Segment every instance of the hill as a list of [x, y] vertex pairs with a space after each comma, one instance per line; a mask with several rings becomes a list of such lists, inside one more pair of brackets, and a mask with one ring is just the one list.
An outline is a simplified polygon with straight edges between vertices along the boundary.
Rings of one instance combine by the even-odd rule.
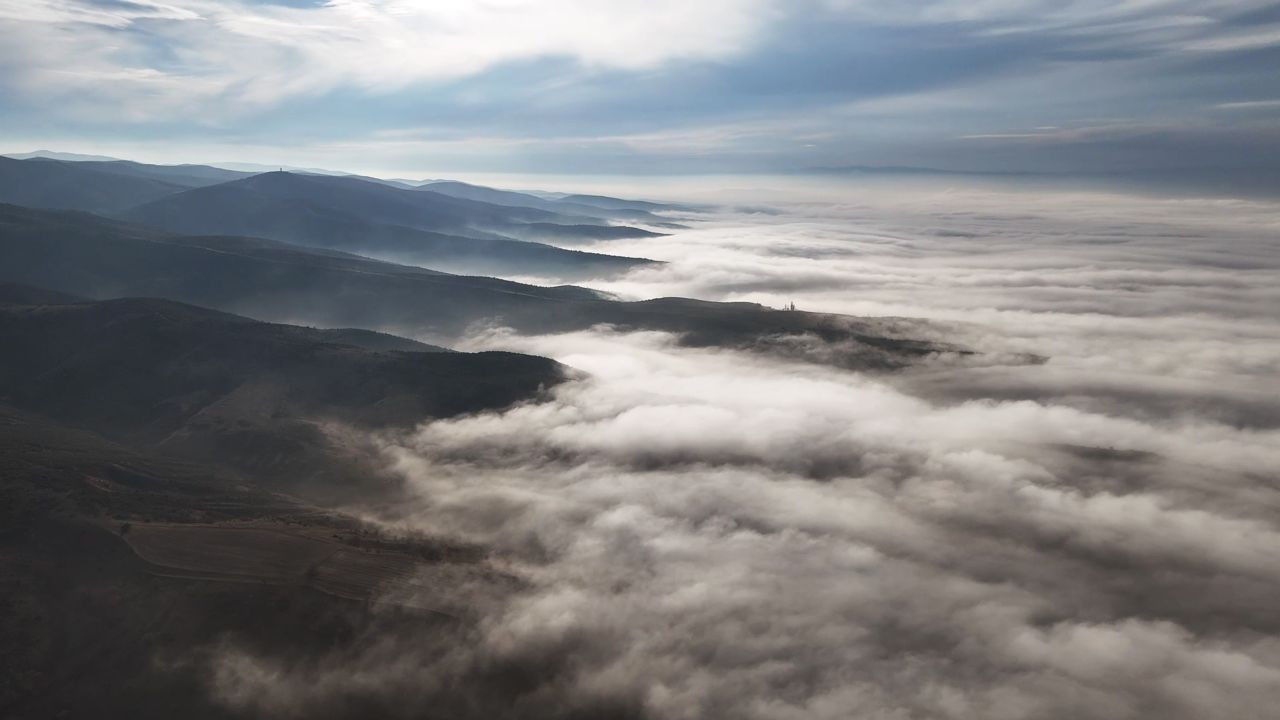
[[106, 172], [96, 167], [101, 163], [83, 162], [65, 162], [38, 158], [23, 160], [0, 157], [0, 202], [40, 208], [83, 210], [104, 213], [115, 212], [184, 190], [185, 186], [168, 180]]
[[250, 177], [252, 173], [194, 164], [162, 165], [147, 164], [124, 160], [112, 161], [78, 161], [75, 168], [83, 168], [117, 175], [158, 180], [187, 188], [195, 188]]
[[662, 330], [677, 333], [687, 345], [734, 347], [849, 367], [900, 368], [934, 355], [964, 353], [963, 349], [918, 337], [931, 331], [924, 322], [776, 310], [748, 303], [717, 303], [675, 298], [623, 303], [574, 286], [542, 287], [489, 278], [460, 276], [264, 240], [230, 237], [175, 237], [155, 230], [78, 213], [52, 212], [0, 205], [0, 279], [96, 298], [131, 296], [164, 297], [263, 319], [333, 327], [356, 327], [423, 336], [460, 337], [475, 323], [502, 324], [527, 332], [569, 331], [605, 324], [625, 329]]
[[[265, 323], [167, 300], [136, 298], [91, 302], [61, 292], [0, 284], [0, 532], [0, 645], [0, 717], [167, 717], [179, 706], [184, 718], [224, 718], [233, 714], [211, 701], [201, 654], [225, 642], [246, 642], [272, 652], [301, 653], [341, 647], [376, 627], [424, 646], [448, 640], [465, 624], [467, 591], [497, 598], [512, 582], [487, 563], [484, 549], [417, 534], [390, 534], [331, 508], [336, 504], [399, 497], [373, 463], [329, 427], [383, 428], [408, 426], [426, 418], [502, 407], [534, 396], [564, 378], [566, 369], [548, 359], [507, 353], [456, 353], [365, 330], [327, 330]], [[412, 604], [368, 604], [385, 593], [412, 598]], [[381, 715], [379, 708], [346, 709], [345, 716]]]
[[323, 429], [326, 423], [372, 428], [412, 425], [424, 419], [499, 408], [536, 395], [565, 378], [565, 369], [549, 359], [506, 353], [454, 353], [362, 330], [325, 330], [268, 323], [166, 300], [145, 298], [51, 304], [41, 290], [27, 294], [9, 289], [0, 313], [0, 398], [9, 405], [101, 434], [112, 440], [190, 461], [222, 466], [269, 485], [329, 494], [342, 492], [342, 453]]
[[236, 181], [189, 191], [161, 203], [139, 208], [127, 214], [127, 219], [144, 220], [153, 213], [167, 211], [171, 217], [202, 212], [204, 217], [192, 218], [188, 222], [210, 223], [227, 210], [235, 211], [241, 208], [269, 207], [278, 202], [290, 202], [331, 209], [369, 221], [426, 230], [484, 236], [489, 228], [522, 222], [550, 221], [556, 219], [556, 214], [530, 208], [513, 208], [398, 188], [352, 177], [309, 175], [286, 172], [269, 172]]
[[[504, 238], [480, 228], [496, 226], [509, 232], [535, 227], [514, 220], [526, 212], [542, 214], [539, 210], [520, 209], [511, 215], [493, 206], [450, 199], [440, 202], [429, 193], [416, 193], [349, 178], [310, 177], [284, 173], [271, 173], [237, 182], [226, 183], [171, 195], [120, 214], [124, 218], [187, 235], [215, 234], [260, 237], [314, 247], [341, 250], [370, 257], [471, 274], [538, 274], [575, 280], [616, 274], [654, 261], [569, 250], [542, 244]], [[553, 231], [539, 231], [539, 237], [553, 239], [558, 235]], [[464, 237], [426, 228], [470, 234]], [[600, 227], [605, 233], [625, 228]]]
[[694, 211], [695, 208], [683, 205], [623, 199], [607, 196], [584, 194], [570, 194], [559, 198], [565, 202], [613, 210], [636, 210], [649, 212], [666, 211]]
[[[198, 188], [140, 206], [119, 214], [120, 218], [152, 224], [187, 233], [254, 234], [254, 228], [261, 226], [274, 233], [288, 226], [274, 216], [296, 218], [298, 212], [341, 218], [349, 224], [353, 220], [473, 238], [499, 239], [522, 236], [522, 228], [531, 223], [553, 225], [610, 225], [599, 217], [518, 205], [504, 205], [424, 190], [403, 188], [390, 183], [351, 176], [311, 175], [280, 171], [257, 175], [209, 187]], [[580, 230], [566, 233], [570, 239], [582, 236]], [[554, 238], [553, 228], [541, 232], [544, 237]]]
[[560, 242], [566, 244], [623, 239], [664, 237], [668, 234], [628, 226], [574, 225], [566, 225], [547, 223], [528, 223], [516, 228], [511, 228], [508, 232], [530, 241], [545, 240], [551, 242]]
[[63, 152], [42, 149], [25, 153], [7, 153], [4, 157], [23, 160], [39, 158], [64, 161], [114, 161], [119, 159], [109, 156]]
[[[484, 549], [413, 534], [389, 535], [350, 516], [257, 488], [219, 469], [160, 456], [0, 403], [0, 647], [0, 716], [8, 718], [77, 717], [171, 717], [218, 720], [240, 716], [210, 699], [207, 653], [226, 643], [243, 643], [266, 652], [306, 655], [348, 646], [376, 628], [426, 648], [445, 649], [465, 627], [465, 590], [497, 598], [512, 582], [486, 563]], [[415, 605], [369, 604], [370, 597], [385, 592], [414, 595]], [[387, 717], [386, 707], [341, 708], [335, 714], [348, 717]]]
[[625, 220], [652, 225], [663, 223], [665, 219], [646, 210], [624, 207], [609, 207], [574, 202], [554, 197], [541, 197], [531, 194], [497, 189], [454, 181], [433, 181], [416, 186], [421, 190], [425, 190], [455, 197], [476, 200], [500, 205], [537, 208], [557, 213]]
[[[486, 562], [485, 549], [412, 533], [391, 534], [333, 509], [334, 505], [397, 498], [396, 489], [360, 449], [329, 428], [405, 428], [424, 419], [500, 407], [536, 396], [565, 377], [566, 369], [549, 359], [508, 353], [457, 353], [366, 330], [326, 330], [268, 323], [166, 300], [137, 297], [95, 302], [52, 290], [0, 284], [0, 533], [0, 679], [0, 717], [167, 717], [178, 707], [187, 718], [224, 718], [233, 714], [210, 700], [200, 654], [226, 642], [250, 642], [270, 651], [303, 653], [348, 644], [376, 626], [423, 644], [445, 640], [467, 621], [467, 591], [497, 598], [512, 582]], [[380, 715], [376, 708], [346, 709], [348, 716]], [[369, 606], [386, 593], [408, 599]]]

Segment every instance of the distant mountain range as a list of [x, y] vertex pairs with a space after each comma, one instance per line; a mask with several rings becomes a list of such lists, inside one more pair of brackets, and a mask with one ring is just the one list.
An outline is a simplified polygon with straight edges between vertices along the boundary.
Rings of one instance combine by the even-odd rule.
[[678, 298], [622, 303], [587, 289], [572, 286], [542, 287], [486, 277], [461, 276], [343, 253], [253, 238], [222, 236], [183, 236], [81, 213], [0, 206], [0, 279], [98, 299], [128, 296], [163, 297], [273, 321], [303, 322], [324, 327], [357, 327], [446, 338], [462, 336], [475, 323], [498, 323], [529, 332], [566, 331], [607, 324], [623, 328], [664, 330], [679, 333], [686, 344], [719, 345], [804, 356], [807, 345], [785, 342], [787, 337], [812, 336], [818, 343], [838, 343], [840, 353], [813, 347], [815, 358], [852, 367], [899, 367], [916, 362], [921, 356], [956, 350], [936, 343], [910, 340], [884, 322], [815, 313], [778, 311], [747, 303], [714, 303]]
[[[576, 280], [613, 275], [653, 261], [555, 247], [610, 239], [654, 237], [660, 232], [611, 223], [622, 214], [638, 221], [666, 226], [673, 224], [649, 211], [622, 211], [581, 203], [546, 200], [529, 195], [453, 183], [431, 183], [419, 188], [355, 176], [316, 175], [277, 171], [257, 174], [199, 165], [158, 166], [119, 160], [69, 162], [40, 157], [24, 160], [0, 157], [0, 201], [38, 208], [83, 210], [187, 234], [216, 234], [266, 238], [463, 273], [507, 275], [538, 275]], [[486, 197], [498, 203], [466, 196]]]
[[4, 157], [22, 160], [40, 158], [72, 162], [85, 161], [118, 161], [118, 158], [108, 156], [63, 152], [40, 149], [32, 152], [3, 154]]
[[310, 483], [312, 492], [337, 493], [343, 479], [329, 478], [327, 467], [337, 452], [313, 423], [326, 419], [366, 427], [411, 426], [423, 419], [503, 407], [563, 380], [566, 370], [548, 359], [505, 353], [465, 354], [365, 330], [324, 330], [266, 323], [162, 299], [120, 299], [95, 302], [62, 298], [53, 303], [46, 291], [9, 286], [0, 296], [0, 395], [11, 405], [96, 432], [112, 440], [246, 473], [262, 482], [296, 491]]
[[[185, 234], [220, 234], [260, 237], [360, 254], [458, 272], [504, 274], [540, 274], [572, 279], [606, 276], [652, 262], [642, 259], [579, 252], [512, 239], [563, 216], [530, 208], [500, 206], [431, 193], [407, 190], [349, 177], [313, 176], [274, 172], [175, 193], [116, 214], [123, 218]], [[602, 235], [620, 228], [595, 226]], [[576, 226], [564, 226], [566, 236], [576, 232]], [[555, 231], [541, 237], [556, 240]]]
[[691, 212], [696, 210], [688, 206], [667, 204], [643, 203], [643, 207], [628, 207], [625, 201], [597, 196], [597, 203], [574, 201], [570, 196], [547, 198], [530, 194], [489, 188], [453, 181], [434, 181], [418, 185], [416, 188], [450, 196], [508, 206], [536, 208], [560, 214], [571, 214], [622, 219], [657, 226], [669, 226], [669, 221], [653, 213], [667, 211]]
[[1093, 189], [1107, 188], [1125, 192], [1154, 190], [1182, 195], [1274, 198], [1280, 194], [1280, 168], [1189, 167], [1138, 168], [1119, 170], [1063, 171], [946, 169], [929, 167], [849, 165], [808, 167], [794, 170], [788, 174], [881, 177], [935, 177], [948, 178], [965, 177], [978, 180], [1002, 182], [1034, 183], [1042, 187], [1079, 187], [1083, 182]]
[[[804, 357], [851, 367], [900, 368], [930, 354], [960, 352], [957, 348], [915, 339], [898, 324], [813, 313], [776, 311], [756, 305], [670, 298], [640, 302], [619, 302], [578, 286], [539, 287], [481, 275], [539, 274], [568, 278], [600, 277], [652, 262], [511, 239], [516, 235], [569, 243], [604, 237], [644, 237], [655, 233], [576, 213], [656, 215], [690, 207], [583, 194], [528, 194], [442, 181], [411, 187], [352, 176], [311, 175], [280, 171], [250, 174], [196, 165], [156, 166], [123, 161], [0, 160], [0, 198], [16, 204], [0, 207], [0, 279], [98, 299], [137, 296], [161, 297], [272, 321], [370, 329], [450, 339], [462, 336], [475, 323], [500, 323], [527, 332], [576, 330], [598, 325], [671, 331], [687, 344], [726, 346]], [[801, 336], [841, 351], [785, 340]], [[99, 215], [53, 210], [48, 208], [86, 210]]]
[[99, 163], [64, 162], [40, 158], [21, 160], [0, 157], [0, 201], [34, 207], [75, 209], [99, 213], [111, 213], [189, 189], [191, 186], [170, 180], [127, 173], [104, 171]]

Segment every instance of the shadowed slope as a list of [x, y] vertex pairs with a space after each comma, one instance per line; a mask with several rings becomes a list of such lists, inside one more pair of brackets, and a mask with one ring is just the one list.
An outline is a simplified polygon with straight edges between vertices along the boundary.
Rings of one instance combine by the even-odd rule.
[[[249, 486], [223, 471], [139, 451], [0, 403], [0, 647], [0, 716], [8, 718], [77, 717], [182, 717], [188, 720], [245, 717], [211, 699], [204, 656], [221, 642], [245, 642], [272, 652], [315, 654], [349, 643], [375, 627], [447, 647], [460, 623], [434, 607], [459, 592], [456, 586], [491, 587], [503, 579], [485, 564], [482, 549], [418, 535], [391, 536], [347, 516]], [[418, 605], [369, 607], [368, 599], [378, 592], [422, 577], [434, 582], [412, 586]], [[343, 717], [387, 717], [386, 708], [371, 706], [337, 711]]]
[[75, 163], [42, 159], [18, 160], [0, 156], [0, 202], [43, 208], [82, 210], [96, 212], [113, 212], [179, 192], [186, 188], [181, 184], [151, 177], [137, 177], [106, 172], [91, 166], [97, 163]]
[[341, 490], [341, 455], [321, 425], [330, 422], [363, 427], [410, 426], [425, 419], [498, 408], [532, 397], [565, 378], [565, 368], [548, 359], [509, 353], [469, 353], [375, 350], [350, 343], [373, 339], [384, 345], [415, 345], [410, 341], [359, 331], [331, 331], [271, 324], [165, 300], [132, 298], [97, 302], [49, 305], [0, 304], [0, 397], [15, 406], [98, 432], [112, 439], [190, 460], [225, 465], [266, 481], [327, 492]]
[[[305, 175], [287, 172], [271, 172], [228, 183], [191, 190], [163, 201], [142, 206], [125, 214], [127, 219], [163, 224], [177, 221], [206, 225], [234, 220], [224, 217], [229, 211], [256, 214], [285, 205], [340, 213], [366, 221], [432, 231], [489, 237], [488, 229], [513, 223], [553, 221], [559, 218], [556, 214], [530, 208], [505, 207], [431, 193], [401, 189], [352, 177]], [[217, 231], [245, 235], [243, 227]], [[192, 226], [182, 230], [192, 232]]]
[[[504, 226], [505, 221], [492, 218], [487, 222], [468, 207], [438, 206], [428, 194], [408, 192], [339, 177], [353, 189], [374, 199], [367, 203], [343, 202], [327, 193], [330, 179], [272, 173], [260, 177], [179, 193], [124, 213], [123, 217], [183, 234], [219, 234], [259, 237], [315, 247], [353, 252], [371, 257], [415, 264], [442, 270], [481, 274], [539, 274], [575, 279], [616, 274], [654, 261], [567, 250], [547, 245], [503, 238], [480, 229], [489, 226]], [[422, 199], [422, 208], [395, 195], [406, 192], [411, 200]], [[555, 239], [556, 233], [539, 231], [539, 237]], [[434, 231], [444, 230], [472, 235], [467, 237]], [[635, 229], [600, 227], [603, 232]], [[509, 225], [522, 231], [535, 225]]]
[[[667, 222], [664, 218], [642, 209], [622, 207], [606, 207], [535, 195], [474, 185], [455, 181], [435, 181], [416, 186], [420, 190], [425, 190], [455, 197], [481, 201], [501, 205], [536, 208], [558, 213], [617, 219], [649, 224]], [[654, 209], [682, 209], [662, 206]]]
[[601, 324], [679, 333], [687, 344], [743, 348], [849, 367], [894, 369], [936, 354], [963, 352], [943, 343], [911, 339], [929, 331], [927, 323], [774, 310], [750, 303], [716, 303], [677, 298], [623, 303], [574, 286], [547, 288], [487, 278], [459, 276], [278, 243], [241, 238], [173, 238], [151, 230], [84, 215], [45, 212], [9, 207], [0, 209], [0, 278], [98, 298], [138, 295], [166, 297], [271, 320], [330, 326], [371, 328], [416, 335], [459, 336], [475, 323], [502, 324], [527, 332], [569, 331]]

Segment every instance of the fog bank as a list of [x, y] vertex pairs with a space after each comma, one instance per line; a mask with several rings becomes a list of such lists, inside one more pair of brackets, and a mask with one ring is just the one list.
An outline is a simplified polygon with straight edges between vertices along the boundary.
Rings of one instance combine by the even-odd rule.
[[[1280, 368], [1280, 212], [1266, 203], [955, 189], [908, 194], [885, 192], [762, 205], [760, 196], [691, 220], [695, 227], [666, 238], [602, 243], [591, 249], [669, 261], [596, 286], [629, 297], [680, 295], [856, 314], [923, 317], [995, 361], [975, 367], [931, 366], [877, 376], [720, 350], [682, 348], [664, 333], [623, 333], [611, 328], [549, 336], [522, 336], [498, 328], [476, 332], [463, 349], [510, 349], [550, 356], [585, 372], [542, 403], [422, 425], [411, 433], [366, 438], [406, 488], [405, 502], [379, 510], [380, 521], [483, 544], [508, 587], [460, 583], [446, 594], [476, 612], [475, 623], [433, 638], [370, 637], [349, 650], [296, 663], [224, 647], [211, 655], [212, 688], [231, 706], [315, 718], [350, 696], [395, 697], [407, 717], [429, 708], [456, 717], [836, 718], [1265, 718], [1280, 697], [1280, 399], [1275, 379]], [[1045, 365], [1001, 365], [1007, 352], [1048, 355]]]

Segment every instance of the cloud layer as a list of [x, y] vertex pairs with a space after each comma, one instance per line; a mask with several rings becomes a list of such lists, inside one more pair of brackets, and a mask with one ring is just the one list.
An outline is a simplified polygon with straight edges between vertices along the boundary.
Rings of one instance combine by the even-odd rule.
[[708, 0], [704, 2], [361, 0], [253, 2], [246, 0], [2, 0], [1, 4], [0, 115], [10, 144], [60, 144], [64, 149], [190, 160], [192, 148], [212, 146], [225, 160], [264, 161], [260, 148], [290, 163], [308, 165], [324, 153], [327, 163], [360, 171], [424, 174], [443, 170], [680, 171], [764, 171], [836, 164], [888, 164], [980, 169], [1107, 171], [1152, 168], [1270, 168], [1276, 161], [1274, 120], [1280, 85], [1272, 71], [1280, 48], [1280, 15], [1271, 1], [1023, 2], [882, 2], [878, 0]]
[[214, 692], [232, 706], [315, 718], [355, 697], [395, 698], [386, 705], [409, 716], [425, 707], [457, 717], [846, 718], [1265, 718], [1280, 699], [1280, 626], [1272, 602], [1280, 586], [1280, 400], [1268, 384], [1280, 367], [1280, 327], [1268, 311], [1275, 298], [1276, 207], [1264, 204], [1156, 200], [1100, 194], [895, 190], [777, 207], [773, 214], [728, 213], [653, 250], [670, 252], [667, 270], [634, 275], [614, 288], [648, 296], [680, 289], [728, 298], [795, 299], [802, 307], [892, 312], [938, 318], [987, 351], [1047, 351], [1051, 362], [1038, 367], [934, 368], [877, 377], [720, 351], [679, 348], [668, 335], [609, 330], [530, 338], [495, 330], [472, 338], [475, 349], [502, 347], [550, 355], [590, 373], [546, 402], [423, 426], [412, 433], [375, 439], [410, 496], [382, 521], [480, 542], [492, 549], [492, 565], [522, 580], [506, 592], [472, 587], [480, 620], [454, 635], [403, 638], [375, 633], [352, 649], [299, 662], [220, 647], [211, 666]]
[[0, 18], [28, 31], [7, 61], [26, 67], [21, 80], [26, 90], [91, 104], [95, 93], [102, 102], [153, 96], [138, 112], [191, 112], [194, 101], [201, 112], [235, 115], [259, 110], [300, 95], [316, 95], [346, 86], [381, 94], [425, 81], [445, 81], [477, 74], [502, 63], [565, 57], [586, 66], [638, 70], [674, 60], [723, 57], [739, 51], [769, 17], [765, 2], [660, 2], [641, 7], [632, 3], [567, 0], [534, 3], [523, 0], [484, 3], [456, 0], [424, 3], [411, 0], [337, 0], [297, 5], [205, 0], [174, 0], [170, 3], [42, 0], [0, 3]]

